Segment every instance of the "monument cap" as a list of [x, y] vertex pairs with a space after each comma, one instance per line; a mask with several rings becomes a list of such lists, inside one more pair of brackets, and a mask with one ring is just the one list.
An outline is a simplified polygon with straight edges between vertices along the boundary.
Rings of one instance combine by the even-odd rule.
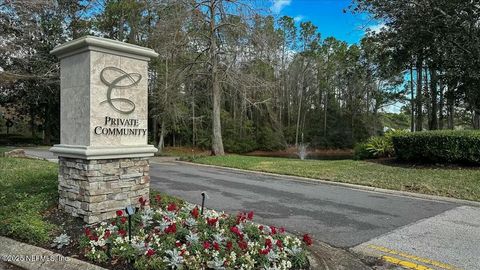
[[67, 42], [61, 45], [55, 47], [50, 53], [60, 58], [80, 53], [88, 50], [93, 51], [107, 52], [108, 53], [117, 54], [122, 53], [131, 57], [136, 58], [140, 58], [147, 61], [152, 58], [155, 58], [159, 55], [154, 50], [147, 48], [114, 40], [99, 37], [91, 36], [85, 36], [80, 38]]

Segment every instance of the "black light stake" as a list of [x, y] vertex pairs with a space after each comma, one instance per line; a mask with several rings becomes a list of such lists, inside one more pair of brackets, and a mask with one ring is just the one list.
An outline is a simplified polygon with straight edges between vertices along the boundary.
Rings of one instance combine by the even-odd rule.
[[135, 212], [135, 208], [134, 208], [130, 205], [126, 207], [126, 212], [128, 216], [128, 229], [129, 241], [131, 244], [131, 217]]
[[206, 196], [206, 192], [203, 192], [201, 193], [202, 197], [202, 201], [201, 210], [201, 214], [202, 216], [204, 211], [204, 207]]

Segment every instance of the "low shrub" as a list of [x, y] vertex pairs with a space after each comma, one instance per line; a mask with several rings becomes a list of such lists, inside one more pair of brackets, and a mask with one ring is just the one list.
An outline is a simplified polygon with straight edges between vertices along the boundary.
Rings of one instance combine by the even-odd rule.
[[480, 164], [480, 132], [476, 131], [425, 131], [423, 132], [399, 134], [393, 136], [393, 142], [396, 155], [398, 159], [406, 161], [440, 163], [469, 163]]

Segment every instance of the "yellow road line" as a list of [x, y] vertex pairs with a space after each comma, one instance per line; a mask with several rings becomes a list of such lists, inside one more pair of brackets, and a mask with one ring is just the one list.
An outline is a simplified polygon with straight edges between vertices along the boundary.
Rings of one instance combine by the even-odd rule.
[[380, 246], [369, 244], [368, 247], [372, 249], [373, 249], [387, 253], [394, 255], [401, 256], [401, 257], [417, 261], [423, 263], [427, 264], [440, 268], [448, 270], [459, 270], [460, 268], [454, 266], [426, 258], [420, 257], [402, 252], [390, 249]]
[[434, 269], [425, 266], [407, 261], [403, 261], [393, 257], [387, 256], [382, 256], [382, 259], [390, 263], [405, 267], [410, 269], [417, 270], [432, 270]]

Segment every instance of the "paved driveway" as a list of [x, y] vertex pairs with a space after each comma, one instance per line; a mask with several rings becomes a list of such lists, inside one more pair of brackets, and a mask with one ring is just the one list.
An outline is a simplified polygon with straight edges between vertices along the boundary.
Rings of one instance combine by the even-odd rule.
[[254, 210], [259, 221], [268, 224], [283, 226], [291, 231], [301, 233], [310, 233], [317, 239], [338, 247], [352, 247], [411, 223], [426, 218], [434, 216], [457, 206], [456, 204], [405, 197], [395, 196], [319, 183], [293, 181], [288, 177], [275, 177], [250, 173], [171, 162], [151, 165], [151, 184], [153, 188], [181, 197], [193, 203], [201, 203], [201, 191], [206, 191], [209, 197], [206, 204], [210, 208], [219, 209], [231, 212]]

